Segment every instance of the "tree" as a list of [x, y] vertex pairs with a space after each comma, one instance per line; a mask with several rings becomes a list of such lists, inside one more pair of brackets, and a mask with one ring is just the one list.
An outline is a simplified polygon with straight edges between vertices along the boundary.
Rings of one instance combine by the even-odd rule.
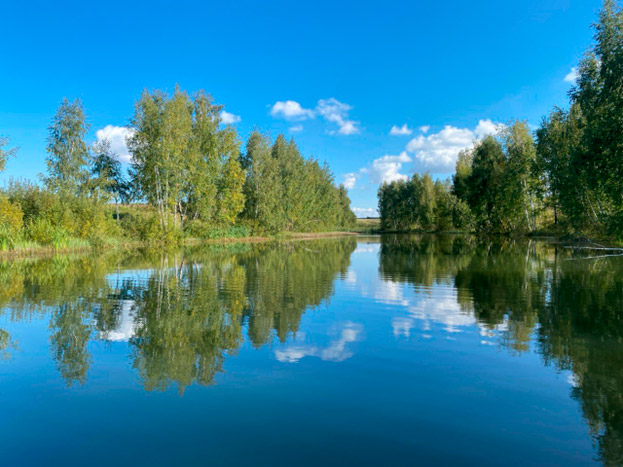
[[505, 183], [506, 161], [502, 146], [498, 140], [492, 136], [487, 136], [475, 146], [473, 155], [472, 172], [466, 180], [469, 196], [467, 201], [475, 215], [477, 224], [480, 229], [496, 232], [510, 231], [513, 227], [509, 222], [506, 203], [505, 192], [506, 187]]
[[[505, 201], [507, 215], [517, 231], [526, 229], [534, 231], [537, 229], [537, 215], [540, 210], [539, 189], [539, 181], [536, 168], [536, 149], [532, 135], [526, 121], [516, 121], [502, 129], [500, 137], [505, 153], [507, 164], [505, 181], [507, 194]], [[525, 222], [519, 221], [522, 216]]]
[[95, 178], [97, 187], [111, 195], [115, 201], [116, 213], [116, 220], [119, 221], [119, 202], [126, 202], [129, 196], [130, 188], [128, 183], [125, 179], [122, 167], [116, 155], [112, 151], [110, 141], [106, 139], [96, 142], [93, 148], [94, 152], [92, 169], [92, 173]]
[[455, 173], [452, 178], [452, 189], [454, 194], [460, 199], [466, 201], [469, 199], [469, 186], [467, 183], [468, 178], [472, 173], [472, 169], [473, 153], [471, 149], [466, 149], [459, 152], [455, 168]]
[[233, 153], [229, 155], [224, 163], [218, 186], [217, 218], [220, 223], [227, 225], [233, 225], [241, 211], [244, 209], [244, 194], [243, 190], [244, 182], [244, 173], [236, 156]]
[[575, 104], [567, 111], [556, 107], [548, 117], [544, 118], [539, 128], [536, 132], [537, 169], [541, 182], [542, 195], [546, 205], [553, 210], [555, 224], [559, 223], [561, 213], [565, 216], [565, 220], [577, 228], [591, 224], [598, 220], [591, 217], [587, 202], [591, 195], [587, 190], [587, 185], [580, 169], [574, 162], [582, 136], [583, 119], [579, 105]]
[[259, 229], [271, 232], [286, 231], [324, 230], [335, 228], [344, 228], [352, 226], [354, 218], [346, 190], [335, 186], [332, 173], [326, 164], [320, 164], [317, 160], [304, 158], [293, 140], [287, 141], [283, 135], [278, 135], [271, 147], [268, 139], [256, 130], [249, 137], [246, 147], [246, 152], [242, 157], [242, 164], [246, 171], [246, 181], [244, 187], [246, 199], [244, 214]]
[[8, 137], [0, 135], [0, 172], [4, 171], [6, 167], [6, 164], [9, 158], [14, 156], [17, 152], [17, 148], [8, 148], [10, 141]]
[[[213, 219], [217, 211], [217, 205], [218, 188], [224, 143], [229, 144], [235, 140], [235, 131], [233, 141], [230, 136], [223, 139], [223, 135], [231, 134], [233, 130], [219, 130], [221, 106], [214, 104], [210, 95], [200, 90], [194, 97], [193, 134], [192, 152], [189, 158], [191, 162], [187, 187], [188, 193], [188, 200], [187, 212], [194, 219], [200, 218], [207, 221]], [[225, 149], [226, 153], [235, 149], [231, 145]]]
[[45, 183], [48, 188], [64, 197], [74, 197], [83, 195], [89, 178], [88, 164], [89, 156], [84, 138], [89, 128], [81, 101], [77, 99], [72, 102], [65, 98], [60, 105], [49, 129], [49, 135], [47, 139], [47, 158], [48, 176], [44, 178]]
[[621, 162], [623, 151], [623, 65], [623, 12], [614, 0], [605, 0], [600, 15], [599, 20], [595, 27], [595, 45], [586, 55], [579, 65], [577, 85], [571, 90], [571, 103], [579, 105], [584, 119], [584, 126], [580, 143], [574, 152], [573, 162], [580, 174], [584, 177], [588, 189], [587, 200], [592, 217], [601, 223], [607, 233], [619, 235], [623, 227], [623, 168]]
[[232, 127], [219, 128], [221, 106], [213, 104], [211, 96], [200, 90], [193, 98], [177, 87], [172, 97], [161, 91], [150, 93], [145, 91], [137, 103], [132, 121], [135, 131], [128, 143], [133, 156], [132, 178], [144, 196], [157, 210], [162, 230], [182, 228], [188, 218], [205, 222], [232, 224], [244, 206], [244, 174], [240, 166], [239, 155], [239, 142], [235, 131]]
[[168, 230], [170, 218], [173, 222], [173, 226], [177, 227], [180, 204], [182, 196], [184, 183], [191, 179], [188, 172], [194, 161], [188, 155], [192, 155], [191, 148], [192, 118], [190, 108], [190, 102], [187, 94], [177, 88], [170, 99], [162, 90], [151, 93], [145, 90], [135, 106], [135, 112], [132, 122], [135, 132], [127, 142], [133, 157], [133, 176], [144, 197], [157, 208], [162, 231]]

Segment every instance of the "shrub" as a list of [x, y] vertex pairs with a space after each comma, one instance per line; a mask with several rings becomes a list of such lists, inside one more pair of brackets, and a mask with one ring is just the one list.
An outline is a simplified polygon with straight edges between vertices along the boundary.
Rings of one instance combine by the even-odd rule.
[[229, 225], [214, 224], [210, 224], [200, 219], [195, 219], [187, 222], [184, 229], [186, 234], [191, 237], [203, 239], [232, 238], [239, 238], [251, 236], [251, 229], [245, 225], [237, 225], [233, 226]]
[[27, 234], [29, 239], [41, 245], [50, 245], [59, 248], [66, 246], [70, 243], [71, 237], [67, 230], [60, 226], [56, 225], [46, 218], [37, 218], [30, 222], [27, 227]]
[[14, 246], [15, 244], [21, 237], [23, 222], [23, 213], [19, 205], [10, 201], [6, 196], [0, 195], [0, 250], [5, 250]]

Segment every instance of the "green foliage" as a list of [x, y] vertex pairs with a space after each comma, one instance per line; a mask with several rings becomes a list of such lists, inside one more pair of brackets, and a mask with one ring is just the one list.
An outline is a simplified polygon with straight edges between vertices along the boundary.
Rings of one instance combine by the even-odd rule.
[[269, 140], [256, 130], [250, 135], [242, 161], [247, 173], [244, 190], [246, 201], [243, 215], [257, 230], [269, 232], [321, 231], [354, 227], [356, 219], [350, 208], [350, 202], [345, 188], [334, 186], [333, 176], [327, 166], [319, 164], [316, 160], [303, 158], [293, 140], [287, 141], [283, 135], [279, 135], [271, 146]]
[[61, 248], [67, 246], [70, 240], [70, 236], [68, 231], [62, 227], [54, 223], [45, 217], [36, 218], [27, 225], [27, 235], [29, 239], [43, 246], [53, 246], [56, 248]]
[[128, 142], [133, 156], [132, 177], [142, 196], [157, 209], [162, 231], [167, 231], [171, 220], [174, 229], [181, 228], [186, 220], [200, 218], [207, 222], [233, 224], [244, 207], [243, 185], [244, 177], [238, 158], [239, 141], [233, 127], [219, 128], [221, 106], [213, 104], [210, 96], [201, 91], [192, 98], [177, 87], [172, 97], [161, 91], [149, 92], [145, 91], [136, 105], [132, 123], [136, 130]]
[[120, 202], [128, 202], [130, 195], [130, 184], [125, 178], [121, 164], [111, 148], [111, 144], [109, 140], [103, 140], [96, 143], [93, 148], [94, 152], [91, 171], [94, 178], [94, 186], [98, 189], [112, 196], [117, 204]]
[[[351, 227], [355, 221], [346, 190], [334, 185], [333, 177], [327, 166], [302, 157], [294, 141], [286, 141], [282, 134], [272, 145], [256, 131], [249, 139], [245, 156], [239, 153], [240, 142], [234, 128], [222, 125], [220, 114], [223, 106], [214, 104], [211, 97], [201, 90], [192, 97], [178, 87], [171, 96], [161, 91], [144, 92], [136, 104], [132, 124], [135, 129], [127, 142], [133, 157], [129, 180], [108, 141], [97, 141], [89, 150], [84, 139], [89, 127], [80, 101], [63, 100], [49, 128], [47, 151], [48, 174], [44, 177], [45, 187], [23, 182], [11, 182], [6, 190], [8, 202], [20, 209], [23, 227], [14, 228], [4, 221], [0, 222], [3, 248], [10, 248], [20, 239], [47, 246], [64, 247], [88, 242], [94, 246], [118, 242], [120, 237], [163, 245], [178, 245], [185, 235], [202, 238], [234, 237], [247, 236], [253, 233], [289, 231], [319, 231]], [[0, 137], [0, 170], [13, 150], [5, 150], [8, 140]], [[147, 201], [149, 208], [122, 206], [131, 201]], [[112, 216], [111, 199], [115, 204]]]
[[186, 234], [192, 238], [207, 239], [232, 238], [242, 238], [251, 236], [251, 229], [246, 225], [216, 224], [209, 224], [199, 218], [188, 222], [185, 227]]
[[50, 133], [47, 142], [47, 156], [48, 175], [44, 180], [50, 190], [64, 197], [71, 196], [79, 196], [83, 194], [88, 185], [89, 173], [88, 168], [89, 155], [84, 138], [89, 127], [87, 123], [82, 104], [78, 99], [70, 103], [66, 97], [62, 102], [49, 128]]
[[623, 223], [623, 170], [621, 162], [623, 151], [623, 58], [623, 12], [614, 1], [606, 0], [595, 28], [595, 44], [587, 53], [579, 65], [577, 85], [570, 92], [571, 106], [568, 112], [557, 108], [545, 119], [537, 132], [539, 160], [541, 166], [549, 204], [555, 209], [557, 222], [559, 209], [564, 220], [576, 231], [623, 238], [621, 227]]
[[408, 181], [400, 180], [389, 183], [384, 183], [379, 189], [379, 211], [381, 219], [381, 229], [389, 231], [403, 231], [418, 230], [437, 231], [461, 229], [470, 229], [472, 220], [465, 210], [465, 204], [455, 196], [451, 189], [450, 182], [434, 182], [428, 173], [421, 176], [415, 173]]
[[10, 201], [6, 196], [0, 194], [0, 250], [6, 250], [12, 248], [22, 236], [23, 218], [23, 213], [19, 205]]
[[383, 186], [379, 191], [379, 207], [382, 219], [382, 228], [390, 230], [445, 228], [451, 223], [456, 227], [473, 223], [480, 231], [500, 233], [537, 232], [552, 225], [554, 229], [623, 239], [623, 118], [623, 11], [613, 0], [606, 0], [595, 28], [595, 44], [580, 63], [577, 84], [570, 92], [571, 104], [569, 110], [555, 108], [536, 131], [536, 145], [526, 122], [516, 121], [505, 127], [496, 136], [489, 136], [476, 143], [474, 149], [459, 153], [451, 191], [457, 199], [447, 198], [438, 187], [434, 202], [429, 194], [428, 183], [416, 175], [408, 182], [402, 181]]

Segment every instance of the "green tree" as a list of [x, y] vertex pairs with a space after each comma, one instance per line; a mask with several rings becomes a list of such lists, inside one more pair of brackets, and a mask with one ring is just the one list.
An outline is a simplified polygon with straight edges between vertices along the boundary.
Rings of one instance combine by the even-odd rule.
[[93, 148], [94, 156], [93, 154], [92, 171], [97, 187], [112, 196], [115, 202], [116, 212], [116, 219], [119, 220], [119, 202], [127, 202], [129, 195], [129, 185], [124, 176], [122, 165], [111, 149], [110, 141], [105, 139], [97, 142]]
[[540, 181], [537, 176], [536, 161], [536, 149], [531, 131], [525, 121], [516, 121], [503, 129], [500, 136], [507, 160], [507, 165], [505, 177], [506, 191], [505, 203], [507, 215], [515, 230], [530, 230], [535, 231], [537, 227], [537, 216], [541, 209], [541, 205], [539, 197], [539, 185]]
[[89, 177], [88, 165], [89, 157], [87, 146], [84, 139], [89, 126], [86, 122], [86, 118], [81, 101], [77, 99], [72, 102], [65, 98], [60, 105], [49, 129], [49, 135], [47, 141], [47, 160], [48, 174], [44, 180], [48, 188], [64, 197], [72, 197], [84, 195]]
[[224, 163], [218, 188], [217, 217], [218, 221], [226, 225], [233, 225], [237, 218], [244, 208], [244, 194], [243, 190], [244, 184], [244, 173], [238, 159], [234, 154], [230, 154]]
[[555, 108], [536, 131], [537, 145], [537, 165], [546, 206], [553, 210], [554, 223], [558, 224], [562, 214], [564, 218], [572, 227], [579, 228], [595, 223], [599, 220], [593, 217], [589, 208], [592, 195], [587, 188], [587, 184], [580, 168], [574, 162], [577, 148], [579, 148], [582, 135], [583, 120], [579, 105], [575, 104], [567, 111], [559, 108]]
[[470, 198], [469, 190], [469, 186], [467, 182], [468, 179], [472, 173], [472, 167], [473, 153], [471, 149], [466, 149], [459, 152], [455, 168], [455, 173], [452, 178], [452, 189], [454, 194], [460, 199], [466, 201]]
[[495, 232], [504, 232], [509, 231], [513, 228], [508, 215], [507, 206], [505, 176], [507, 168], [507, 163], [503, 148], [499, 141], [492, 136], [487, 136], [475, 146], [473, 155], [472, 172], [467, 179], [469, 197], [468, 203], [475, 215], [477, 224], [480, 229]]

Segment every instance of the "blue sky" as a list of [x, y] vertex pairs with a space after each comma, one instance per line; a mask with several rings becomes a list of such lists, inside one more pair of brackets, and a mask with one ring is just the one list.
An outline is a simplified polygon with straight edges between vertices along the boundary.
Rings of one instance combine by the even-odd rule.
[[20, 149], [0, 180], [16, 177], [34, 179], [45, 170], [45, 140], [49, 123], [62, 97], [82, 99], [91, 125], [90, 142], [109, 124], [108, 135], [120, 136], [132, 113], [134, 103], [144, 88], [173, 90], [176, 83], [188, 91], [205, 89], [234, 116], [235, 124], [243, 140], [255, 126], [276, 136], [280, 132], [294, 137], [304, 155], [328, 161], [338, 182], [347, 182], [353, 206], [360, 215], [376, 207], [377, 183], [426, 170], [441, 178], [451, 174], [457, 151], [497, 125], [519, 117], [536, 126], [553, 105], [566, 106], [572, 69], [592, 40], [591, 28], [601, 4], [599, 0], [444, 1], [312, 2], [115, 2], [2, 2], [1, 6], [0, 75], [0, 134], [8, 135]]

